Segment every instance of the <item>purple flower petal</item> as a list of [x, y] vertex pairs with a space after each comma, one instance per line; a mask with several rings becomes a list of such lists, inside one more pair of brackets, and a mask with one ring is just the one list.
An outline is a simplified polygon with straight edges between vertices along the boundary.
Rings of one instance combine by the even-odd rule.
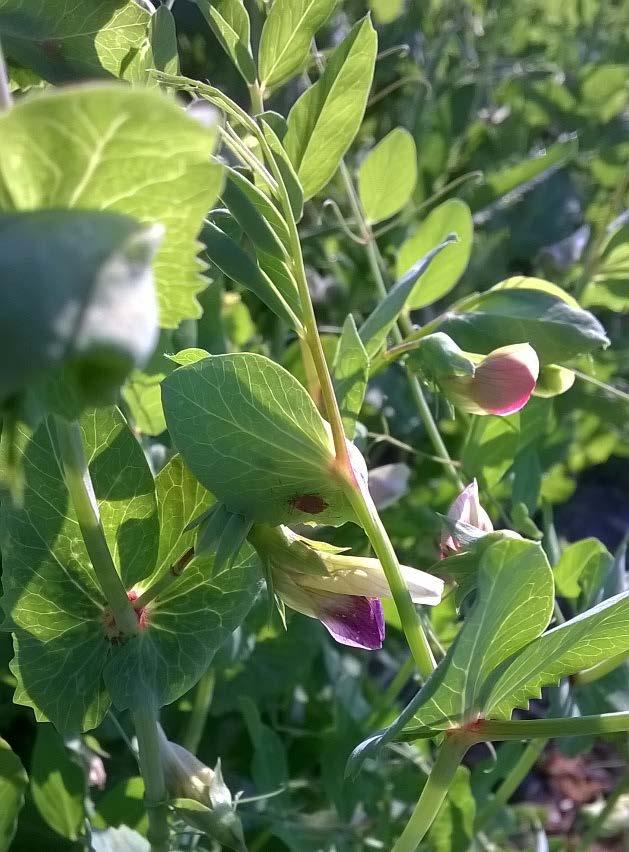
[[326, 595], [324, 600], [320, 601], [319, 619], [338, 642], [345, 645], [372, 650], [381, 649], [385, 634], [385, 626], [382, 605], [379, 599], [373, 599], [360, 596], [342, 595]]

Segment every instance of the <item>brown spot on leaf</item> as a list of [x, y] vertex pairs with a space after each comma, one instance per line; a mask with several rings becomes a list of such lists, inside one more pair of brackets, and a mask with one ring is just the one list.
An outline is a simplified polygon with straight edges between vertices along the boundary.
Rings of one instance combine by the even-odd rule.
[[315, 494], [302, 494], [290, 498], [289, 503], [293, 508], [308, 514], [318, 514], [324, 511], [329, 505], [323, 498]]

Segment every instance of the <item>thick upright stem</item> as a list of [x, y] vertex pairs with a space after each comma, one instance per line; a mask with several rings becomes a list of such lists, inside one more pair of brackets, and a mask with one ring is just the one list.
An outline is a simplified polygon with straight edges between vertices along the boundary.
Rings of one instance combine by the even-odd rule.
[[452, 734], [445, 738], [432, 769], [409, 821], [393, 848], [392, 852], [415, 852], [431, 826], [441, 806], [454, 779], [458, 767], [472, 742], [466, 734]]
[[65, 481], [77, 518], [88, 554], [98, 581], [110, 607], [117, 627], [125, 635], [137, 634], [139, 628], [138, 619], [114, 564], [105, 536], [84, 451], [80, 427], [77, 422], [70, 423], [61, 418], [55, 418], [55, 424], [61, 463]]
[[169, 852], [170, 844], [170, 835], [168, 821], [167, 796], [160, 753], [157, 714], [150, 705], [134, 708], [132, 712], [138, 742], [139, 764], [145, 787], [145, 801], [148, 813], [149, 823], [147, 837], [151, 845], [151, 852]]
[[397, 609], [408, 644], [418, 669], [424, 679], [430, 675], [436, 666], [435, 661], [408, 589], [402, 576], [399, 563], [393, 547], [367, 489], [360, 490], [348, 489], [348, 496], [382, 566]]

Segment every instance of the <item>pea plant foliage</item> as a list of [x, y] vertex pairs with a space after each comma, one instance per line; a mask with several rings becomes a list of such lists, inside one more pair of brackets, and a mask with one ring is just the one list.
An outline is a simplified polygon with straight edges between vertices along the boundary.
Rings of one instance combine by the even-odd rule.
[[[153, 2], [99, 0], [74, 7], [49, 0], [0, 0], [0, 340], [2, 626], [8, 642], [2, 688], [12, 691], [5, 716], [31, 726], [36, 741], [30, 764], [19, 736], [0, 741], [0, 850], [29, 848], [29, 809], [63, 848], [103, 850], [249, 849], [463, 849], [486, 824], [477, 812], [464, 759], [472, 744], [629, 731], [629, 708], [581, 700], [629, 656], [629, 607], [622, 548], [614, 557], [594, 538], [559, 549], [551, 515], [568, 453], [567, 424], [592, 436], [574, 380], [586, 384], [598, 359], [613, 376], [609, 334], [590, 308], [604, 304], [626, 264], [626, 237], [595, 237], [576, 274], [497, 274], [477, 253], [475, 231], [505, 198], [577, 156], [573, 140], [486, 178], [474, 190], [464, 170], [464, 135], [433, 189], [420, 146], [438, 130], [404, 123], [376, 94], [386, 56], [370, 15], [328, 0]], [[577, 686], [572, 710], [553, 698], [547, 718], [522, 718], [523, 712], [568, 679]], [[194, 70], [204, 39], [215, 53], [209, 76]], [[422, 756], [401, 769], [386, 745]], [[384, 683], [367, 667], [385, 643]], [[385, 4], [373, 2], [373, 12], [386, 41]], [[394, 809], [383, 788], [399, 784], [401, 805]], [[113, 752], [113, 782], [104, 773]]]

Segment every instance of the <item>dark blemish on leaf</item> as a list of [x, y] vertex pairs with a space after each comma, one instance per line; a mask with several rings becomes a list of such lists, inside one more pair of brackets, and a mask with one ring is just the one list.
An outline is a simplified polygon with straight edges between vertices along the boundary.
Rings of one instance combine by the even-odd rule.
[[171, 574], [175, 577], [179, 577], [183, 572], [194, 556], [194, 548], [189, 548], [176, 563], [173, 564], [170, 569]]
[[304, 494], [291, 497], [288, 502], [292, 507], [308, 514], [318, 514], [324, 511], [329, 505], [323, 498], [315, 494]]

